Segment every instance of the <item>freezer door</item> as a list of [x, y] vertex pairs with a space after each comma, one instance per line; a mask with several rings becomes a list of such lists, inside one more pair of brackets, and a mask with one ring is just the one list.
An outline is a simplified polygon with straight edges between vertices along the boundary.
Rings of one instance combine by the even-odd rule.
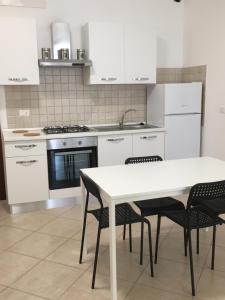
[[202, 88], [202, 83], [183, 83], [181, 84], [169, 84], [165, 85], [165, 115], [175, 114], [194, 113], [201, 113]]
[[194, 114], [192, 115], [187, 115], [165, 116], [165, 127], [166, 131], [165, 144], [165, 160], [174, 159], [188, 158], [195, 157], [199, 157], [200, 155], [201, 128], [201, 114]]

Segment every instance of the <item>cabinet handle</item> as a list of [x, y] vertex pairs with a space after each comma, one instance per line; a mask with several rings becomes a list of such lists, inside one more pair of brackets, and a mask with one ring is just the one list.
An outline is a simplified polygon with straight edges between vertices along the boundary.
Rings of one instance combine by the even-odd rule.
[[132, 80], [136, 81], [146, 81], [150, 79], [149, 77], [137, 77]]
[[18, 82], [19, 83], [28, 81], [28, 79], [26, 78], [8, 78], [9, 81], [14, 82]]
[[157, 138], [156, 134], [155, 136], [144, 136], [140, 137], [140, 139], [149, 140], [151, 140]]
[[125, 139], [123, 138], [109, 138], [111, 139], [107, 139], [107, 141], [111, 142], [122, 141]]
[[115, 77], [105, 77], [100, 79], [102, 81], [114, 81], [118, 79]]
[[28, 161], [18, 161], [15, 163], [23, 166], [29, 166], [37, 162], [37, 160], [32, 160]]
[[29, 145], [15, 145], [15, 148], [18, 148], [22, 150], [29, 150], [33, 148], [37, 147], [37, 145], [33, 144]]

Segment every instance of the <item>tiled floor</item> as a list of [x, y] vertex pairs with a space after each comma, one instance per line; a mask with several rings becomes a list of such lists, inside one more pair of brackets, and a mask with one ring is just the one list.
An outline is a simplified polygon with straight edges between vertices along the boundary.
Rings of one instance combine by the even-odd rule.
[[[81, 228], [80, 206], [61, 208], [10, 216], [5, 207], [5, 203], [1, 200], [0, 205], [0, 300], [38, 300], [44, 299], [75, 300], [109, 300], [109, 268], [108, 229], [102, 232], [101, 245], [95, 291], [90, 288], [97, 227], [93, 218], [88, 220], [88, 242], [89, 255], [82, 265], [78, 264]], [[192, 299], [191, 294], [188, 258], [184, 257], [183, 250], [183, 235], [182, 230], [165, 218], [162, 221], [162, 228], [158, 263], [155, 267], [155, 278], [150, 278], [149, 273], [149, 263], [147, 241], [146, 237], [144, 250], [145, 254], [143, 267], [139, 265], [139, 247], [140, 225], [133, 225], [133, 253], [129, 253], [128, 241], [122, 241], [122, 228], [118, 228], [117, 234], [118, 294], [120, 300], [171, 300]], [[225, 226], [221, 226], [218, 230], [217, 239], [215, 272], [210, 270], [211, 246], [211, 230], [201, 232], [200, 256], [194, 254], [195, 274], [197, 289], [196, 300], [225, 300]], [[151, 218], [153, 237], [153, 243], [155, 238], [156, 218]], [[192, 240], [195, 247], [195, 233]]]

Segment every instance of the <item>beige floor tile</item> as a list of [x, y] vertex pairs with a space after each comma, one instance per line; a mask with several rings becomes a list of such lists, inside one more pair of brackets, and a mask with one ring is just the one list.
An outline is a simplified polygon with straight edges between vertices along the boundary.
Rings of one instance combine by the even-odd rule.
[[18, 254], [12, 253], [5, 251], [1, 253], [0, 254], [0, 284], [8, 286], [9, 285], [10, 285], [21, 276], [39, 262], [38, 261], [37, 259]]
[[29, 213], [14, 215], [8, 216], [10, 217], [5, 218], [1, 221], [0, 222], [1, 225], [6, 225], [15, 227], [28, 230], [36, 230], [53, 220], [55, 219], [55, 217], [46, 215], [39, 212], [32, 212], [34, 213]]
[[42, 298], [28, 294], [26, 294], [22, 292], [16, 290], [10, 289], [12, 288], [8, 288], [1, 293], [0, 294], [0, 300], [40, 300], [44, 298]]
[[136, 285], [130, 292], [127, 297], [126, 300], [171, 300], [190, 300], [193, 298], [189, 297], [186, 297], [186, 296], [168, 292], [150, 287], [145, 286], [141, 285]]
[[[150, 277], [148, 267], [141, 276], [137, 283], [137, 284], [149, 286], [166, 291], [171, 292], [175, 291], [182, 294], [186, 296], [190, 296], [191, 294], [190, 271], [189, 264], [179, 263], [174, 261], [166, 260], [161, 258], [158, 262], [154, 269], [155, 273], [154, 279]], [[202, 268], [195, 266], [194, 270], [195, 274], [195, 279], [196, 285], [199, 280]]]
[[70, 209], [70, 207], [59, 207], [55, 208], [52, 208], [39, 211], [44, 214], [55, 216], [59, 216], [66, 212], [66, 211]]
[[[173, 260], [177, 262], [185, 263], [189, 264], [189, 256], [185, 257], [184, 252], [184, 240], [183, 233], [180, 229], [179, 231], [173, 231], [168, 234], [163, 240], [159, 246], [158, 258], [159, 262], [161, 258], [163, 258]], [[193, 255], [194, 263], [200, 266], [203, 266], [207, 258], [210, 248], [210, 244], [200, 243], [200, 253], [198, 256], [196, 253], [196, 249], [195, 232], [193, 231], [192, 238], [193, 242], [192, 243]]]
[[[126, 281], [132, 282], [134, 283], [142, 273], [149, 262], [146, 260], [143, 265], [142, 267], [139, 263], [139, 255], [125, 251], [120, 250], [122, 249], [117, 249], [117, 275], [119, 279], [128, 280]], [[107, 250], [104, 254], [99, 256], [99, 261], [98, 266], [97, 273], [105, 276], [109, 276], [110, 274], [110, 266], [109, 264], [110, 260], [109, 255], [109, 251]], [[150, 272], [150, 267], [149, 269], [149, 274]]]
[[204, 271], [200, 279], [197, 290], [197, 295], [200, 299], [205, 300], [224, 300], [225, 298], [225, 273], [223, 272], [212, 271], [208, 269], [204, 269]]
[[57, 218], [45, 226], [40, 229], [39, 231], [45, 233], [63, 237], [69, 238], [76, 234], [76, 233], [80, 232], [81, 228], [81, 223], [80, 221], [63, 218]]
[[[214, 269], [217, 271], [225, 272], [225, 248], [223, 247], [216, 246], [215, 251], [215, 265]], [[211, 264], [212, 250], [210, 247], [210, 250], [208, 254], [206, 266], [209, 269], [211, 269]]]
[[[74, 219], [81, 221], [82, 221], [81, 209], [79, 205], [76, 205], [68, 209], [67, 210], [67, 211], [62, 214], [61, 217], [65, 218]], [[90, 223], [94, 221], [94, 217], [93, 216], [89, 214], [87, 220], [88, 223]]]
[[[63, 300], [75, 299], [75, 297], [77, 290], [82, 296], [83, 292], [85, 294], [90, 294], [90, 297], [86, 298], [89, 300], [93, 299], [96, 300], [110, 300], [110, 279], [108, 276], [104, 276], [99, 274], [96, 277], [95, 288], [93, 291], [91, 288], [92, 272], [87, 271], [83, 276], [76, 281], [72, 288], [69, 289], [62, 299]], [[119, 279], [118, 284], [118, 300], [120, 300], [125, 299], [125, 298], [129, 292], [132, 287], [132, 283], [124, 280]]]
[[83, 263], [79, 265], [80, 247], [80, 242], [75, 240], [70, 239], [60, 247], [55, 250], [52, 254], [47, 257], [47, 260], [73, 267], [76, 267], [80, 269], [85, 270], [89, 268], [94, 261], [94, 252], [90, 253], [88, 256], [83, 258]]
[[52, 252], [58, 247], [66, 241], [66, 239], [61, 237], [54, 236], [36, 232], [35, 232], [30, 235], [30, 236], [19, 242], [9, 249], [12, 252], [14, 252], [38, 258], [44, 258], [50, 254]]
[[27, 236], [31, 234], [31, 231], [24, 230], [15, 228], [8, 226], [0, 226], [0, 250], [4, 250], [15, 244], [17, 242], [23, 239]]
[[25, 292], [49, 299], [53, 299], [54, 300], [59, 298], [73, 283], [81, 275], [82, 271], [72, 268], [57, 264], [51, 262], [43, 261], [26, 274], [19, 280], [15, 283], [14, 283], [13, 287], [14, 287]]

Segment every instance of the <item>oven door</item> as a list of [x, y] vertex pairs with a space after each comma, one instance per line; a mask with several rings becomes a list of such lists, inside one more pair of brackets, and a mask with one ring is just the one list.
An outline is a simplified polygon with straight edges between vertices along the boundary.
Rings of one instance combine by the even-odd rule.
[[48, 150], [48, 157], [49, 179], [49, 186], [50, 190], [59, 189], [65, 188], [76, 187], [80, 186], [80, 169], [87, 168], [97, 167], [97, 147], [89, 147], [85, 148], [66, 149], [54, 150]]

